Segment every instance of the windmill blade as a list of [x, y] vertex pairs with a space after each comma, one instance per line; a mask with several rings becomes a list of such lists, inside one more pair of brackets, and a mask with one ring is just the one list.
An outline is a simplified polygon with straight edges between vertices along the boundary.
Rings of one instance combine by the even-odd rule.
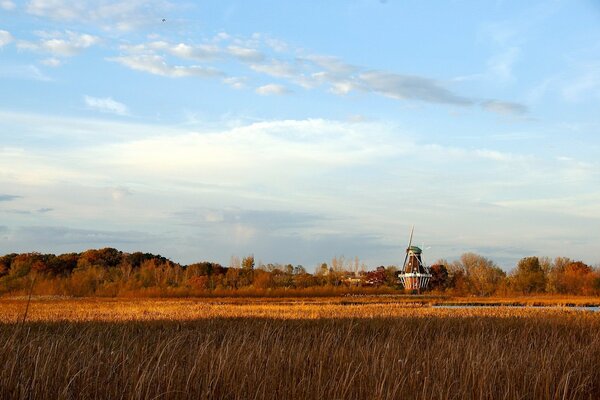
[[413, 224], [410, 235], [409, 242], [407, 249], [410, 249], [412, 242], [413, 234], [414, 230], [414, 226]]
[[411, 248], [413, 234], [414, 230], [414, 226], [413, 224], [411, 231], [409, 239], [408, 248], [407, 246], [405, 257], [403, 264], [403, 269], [405, 268], [408, 257], [410, 246]]

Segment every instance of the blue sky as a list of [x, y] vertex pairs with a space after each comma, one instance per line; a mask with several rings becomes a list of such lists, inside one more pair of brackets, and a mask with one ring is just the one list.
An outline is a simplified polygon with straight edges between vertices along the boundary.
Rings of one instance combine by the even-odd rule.
[[590, 1], [512, 2], [301, 1], [198, 1], [138, 0], [128, 1], [0, 0], [0, 253], [34, 251], [61, 253], [108, 246], [159, 253], [181, 263], [208, 259], [227, 264], [232, 256], [254, 255], [259, 261], [302, 264], [310, 268], [335, 256], [358, 257], [369, 266], [400, 264], [410, 227], [415, 224], [415, 241], [425, 247], [426, 260], [454, 259], [467, 250], [483, 254], [508, 270], [523, 256], [566, 256], [594, 264], [600, 262], [600, 137], [600, 3]]

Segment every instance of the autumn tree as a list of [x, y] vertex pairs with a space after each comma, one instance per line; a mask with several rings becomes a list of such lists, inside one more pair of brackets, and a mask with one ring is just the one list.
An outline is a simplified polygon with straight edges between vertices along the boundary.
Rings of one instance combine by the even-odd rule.
[[526, 294], [544, 292], [546, 285], [546, 278], [538, 257], [532, 256], [534, 257], [526, 257], [521, 259], [518, 263], [517, 267], [513, 272], [510, 279], [513, 290]]
[[567, 264], [559, 278], [559, 286], [561, 290], [561, 293], [570, 294], [587, 294], [592, 291], [593, 282], [592, 282], [595, 277], [592, 273], [593, 271], [591, 267], [581, 261], [574, 261]]
[[565, 257], [556, 257], [550, 265], [548, 270], [546, 274], [547, 279], [546, 282], [546, 292], [551, 293], [563, 293], [565, 289], [561, 286], [562, 284], [562, 275], [567, 265], [573, 261], [569, 258]]
[[441, 291], [445, 290], [448, 286], [449, 282], [449, 274], [447, 269], [445, 265], [441, 264], [434, 264], [430, 266], [430, 273], [432, 276], [429, 283], [430, 290], [436, 290]]
[[469, 292], [480, 296], [488, 296], [494, 293], [499, 285], [506, 278], [506, 273], [496, 265], [493, 261], [475, 253], [463, 253], [459, 259], [453, 263], [454, 280], [459, 277], [463, 279]]
[[273, 287], [273, 281], [271, 273], [262, 269], [258, 269], [254, 273], [253, 287], [259, 289], [268, 289]]

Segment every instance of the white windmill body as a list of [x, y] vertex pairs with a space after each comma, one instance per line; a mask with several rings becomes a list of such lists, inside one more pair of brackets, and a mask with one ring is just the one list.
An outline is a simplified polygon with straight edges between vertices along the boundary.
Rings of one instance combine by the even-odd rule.
[[428, 267], [425, 266], [422, 259], [422, 252], [421, 248], [412, 245], [412, 240], [414, 229], [414, 225], [411, 232], [408, 246], [406, 250], [406, 255], [402, 269], [398, 274], [398, 278], [405, 289], [418, 292], [418, 293], [422, 290], [426, 289], [432, 276]]

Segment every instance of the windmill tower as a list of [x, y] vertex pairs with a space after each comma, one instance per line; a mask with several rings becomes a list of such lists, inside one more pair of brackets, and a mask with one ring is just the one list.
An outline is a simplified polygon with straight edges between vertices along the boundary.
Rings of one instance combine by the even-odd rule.
[[413, 225], [411, 232], [402, 269], [398, 274], [400, 281], [406, 290], [416, 291], [417, 293], [426, 288], [432, 275], [430, 273], [429, 268], [425, 266], [422, 260], [422, 252], [421, 248], [412, 245], [412, 240], [414, 229]]

